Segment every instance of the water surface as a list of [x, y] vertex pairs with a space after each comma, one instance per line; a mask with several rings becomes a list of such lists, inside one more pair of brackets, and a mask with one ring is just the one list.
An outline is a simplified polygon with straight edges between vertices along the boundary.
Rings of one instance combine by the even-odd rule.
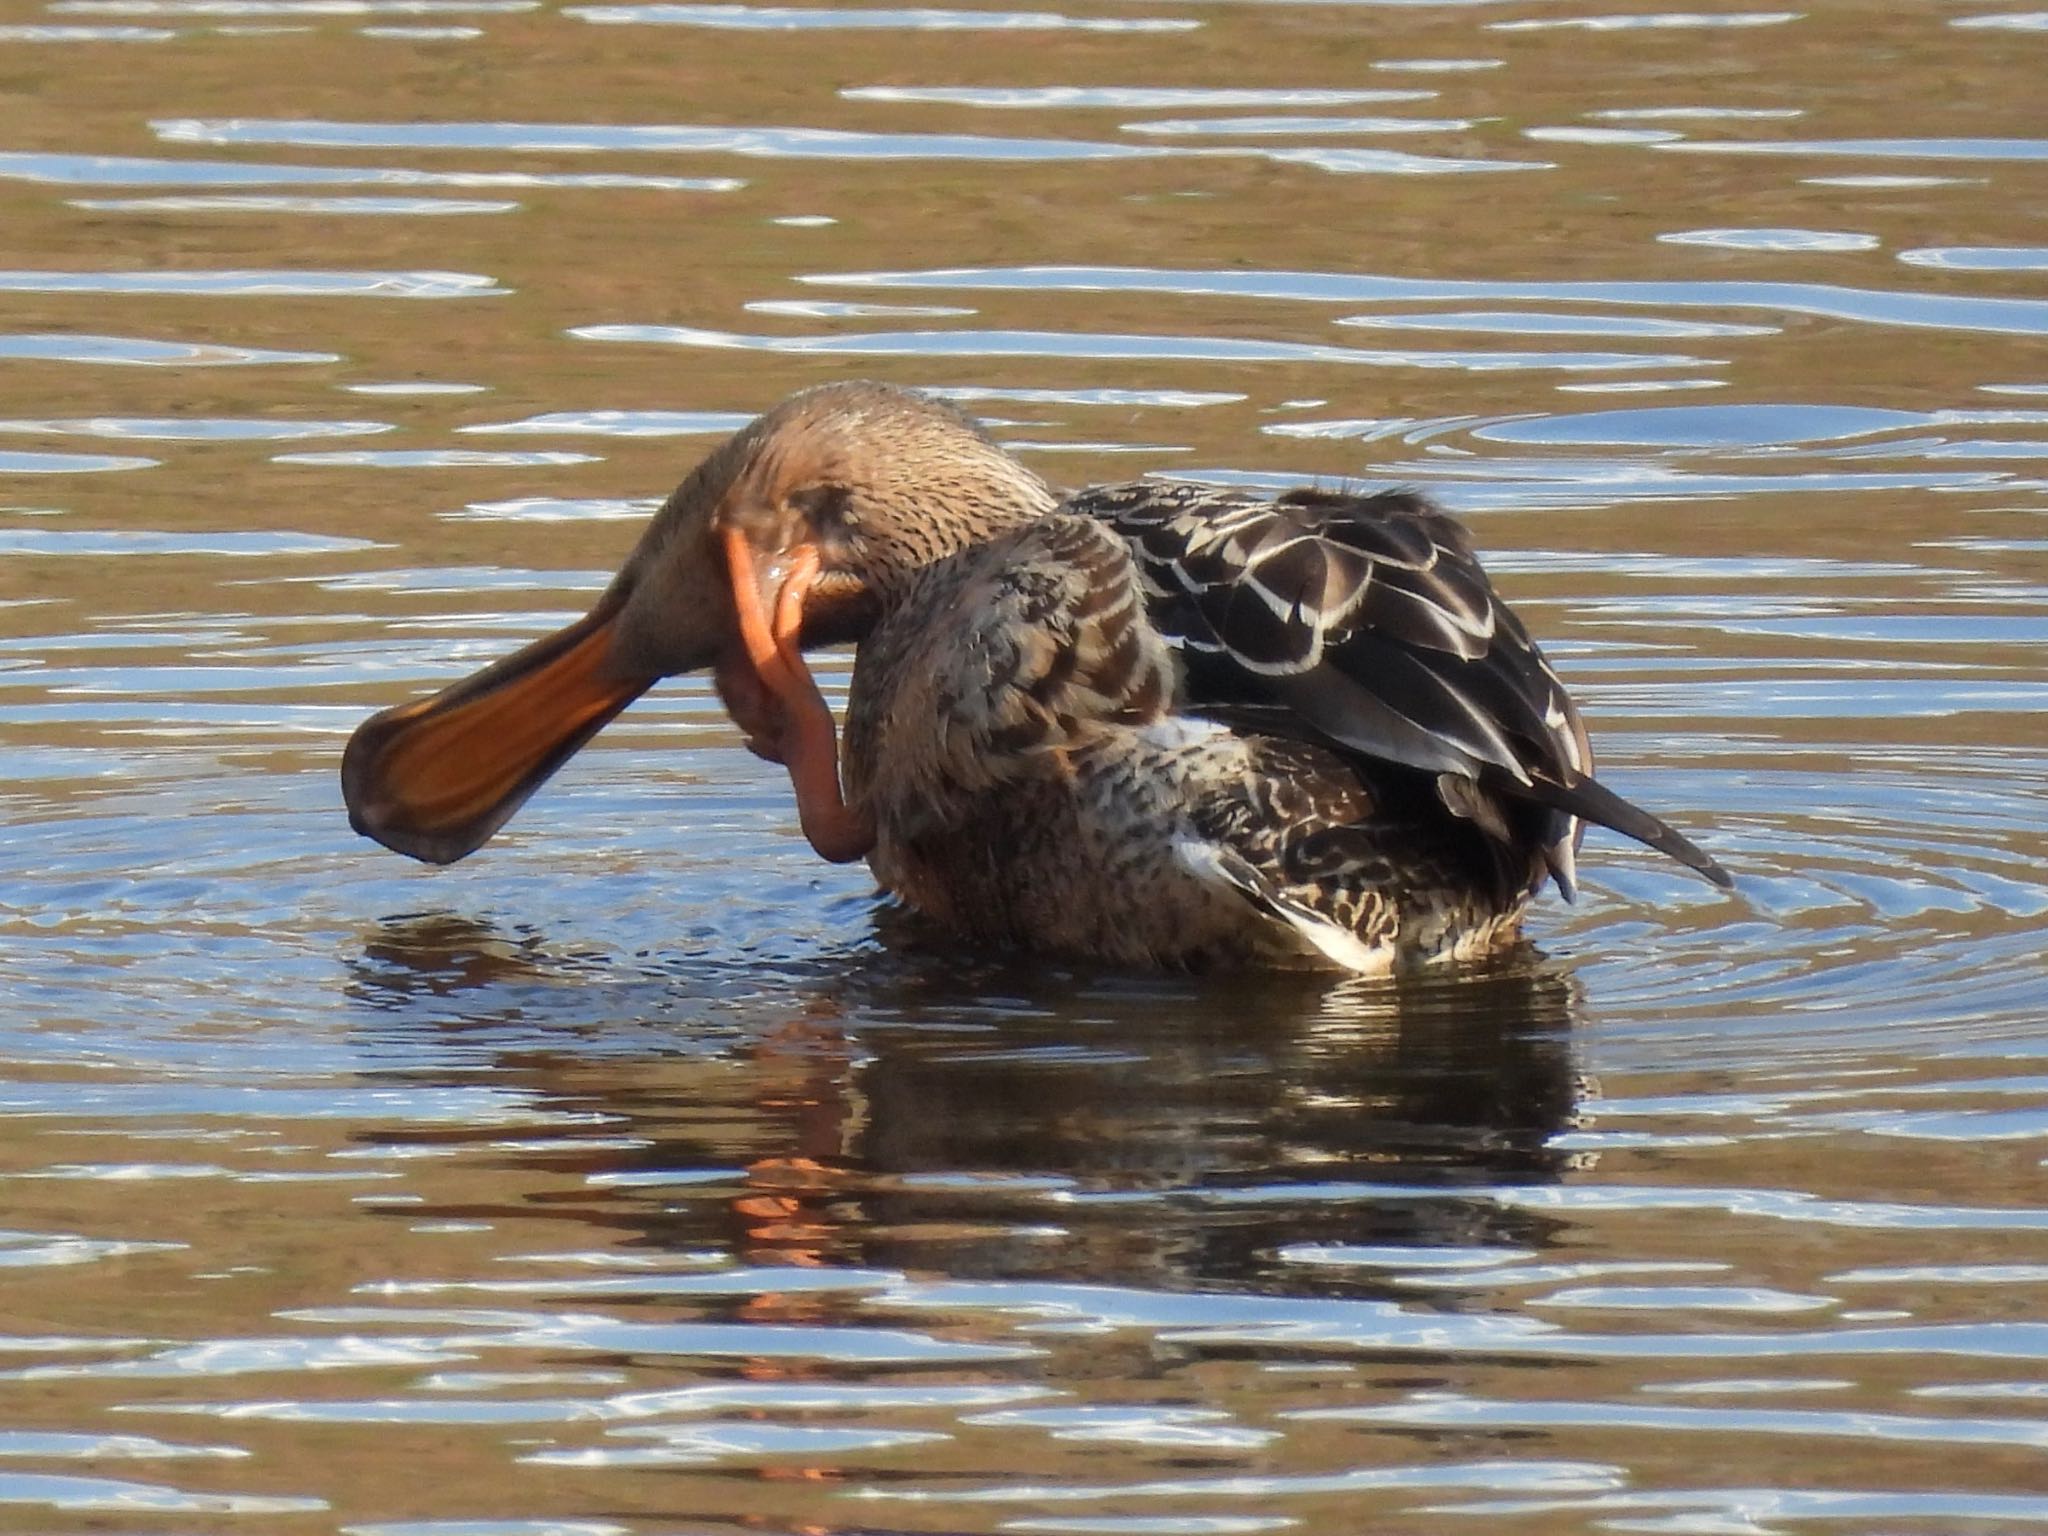
[[[64, 0], [16, 7], [0, 35], [0, 735], [0, 1528], [449, 1536], [700, 1533], [1951, 1532], [2048, 1525], [2048, 877], [2048, 381], [2038, 12], [1832, 0], [1801, 11], [1516, 4], [556, 5], [523, 0]], [[1239, 485], [1416, 484], [1458, 509], [1585, 705], [1610, 782], [1694, 834], [1739, 875], [1735, 897], [1596, 833], [1578, 905], [1542, 904], [1526, 951], [1488, 968], [1394, 984], [1152, 977], [959, 952], [807, 854], [777, 774], [745, 754], [705, 688], [681, 682], [644, 699], [475, 860], [429, 872], [349, 835], [334, 776], [350, 728], [581, 612], [662, 493], [721, 436], [796, 387], [862, 375], [944, 392], [1064, 484], [1159, 472]]]

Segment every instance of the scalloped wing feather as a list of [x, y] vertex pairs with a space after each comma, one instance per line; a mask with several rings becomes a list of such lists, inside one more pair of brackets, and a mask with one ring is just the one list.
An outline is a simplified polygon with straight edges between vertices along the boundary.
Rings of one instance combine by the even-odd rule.
[[1170, 643], [1193, 660], [1197, 693], [1208, 683], [1225, 703], [1281, 699], [1337, 744], [1416, 768], [1477, 774], [1489, 767], [1520, 783], [1589, 771], [1583, 736], [1566, 693], [1521, 626], [1493, 592], [1460, 524], [1418, 496], [1397, 491], [1364, 497], [1300, 490], [1275, 501], [1197, 486], [1140, 484], [1081, 493], [1069, 507], [1104, 519], [1131, 541], [1154, 601], [1153, 617]]
[[1574, 704], [1525, 628], [1493, 591], [1462, 524], [1416, 493], [1397, 491], [1360, 495], [1302, 488], [1272, 500], [1198, 485], [1139, 482], [1083, 491], [1066, 508], [1105, 521], [1127, 540], [1138, 563], [1152, 622], [1183, 660], [1185, 704], [1194, 710], [1318, 739], [1360, 755], [1471, 782], [1475, 793], [1446, 793], [1446, 808], [1482, 825], [1501, 824], [1496, 792], [1539, 809], [1533, 839], [1569, 897], [1580, 818], [1596, 820], [1669, 854], [1720, 884], [1726, 873], [1677, 832], [1594, 783], [1591, 748]]

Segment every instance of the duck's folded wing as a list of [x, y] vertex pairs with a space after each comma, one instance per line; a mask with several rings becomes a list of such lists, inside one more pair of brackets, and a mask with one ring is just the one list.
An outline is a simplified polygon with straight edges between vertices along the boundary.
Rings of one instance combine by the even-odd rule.
[[1570, 885], [1571, 817], [1598, 822], [1659, 849], [1723, 885], [1726, 872], [1676, 831], [1597, 784], [1584, 728], [1565, 689], [1519, 620], [1494, 592], [1460, 523], [1412, 492], [1353, 495], [1303, 490], [1270, 501], [1200, 486], [1143, 483], [1084, 492], [1070, 506], [1113, 525], [1131, 543], [1147, 587], [1152, 620], [1182, 655], [1190, 704], [1276, 734], [1307, 734], [1354, 753], [1438, 775], [1448, 803], [1456, 801], [1460, 781], [1555, 813], [1545, 837], [1562, 882]]

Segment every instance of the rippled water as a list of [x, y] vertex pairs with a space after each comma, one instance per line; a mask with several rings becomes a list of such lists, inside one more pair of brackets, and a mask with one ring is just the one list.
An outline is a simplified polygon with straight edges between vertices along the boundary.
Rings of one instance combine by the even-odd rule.
[[[1202, 1536], [1269, 1531], [1925, 1532], [2048, 1526], [2048, 496], [2048, 119], [2040, 89], [2048, 16], [1987, 1], [1762, 7], [1079, 0], [1056, 10], [358, 0], [21, 0], [0, 29], [0, 1529], [460, 1536], [939, 1532]], [[1422, 485], [1459, 510], [1586, 706], [1612, 783], [1693, 833], [1739, 874], [1732, 898], [1613, 838], [1588, 845], [1579, 906], [1543, 905], [1529, 950], [1489, 969], [1391, 985], [1160, 978], [1015, 962], [940, 946], [797, 838], [785, 789], [692, 684], [644, 700], [470, 864], [423, 871], [348, 835], [333, 771], [351, 725], [580, 612], [662, 493], [716, 439], [796, 386], [862, 374], [949, 393], [1052, 477]]]

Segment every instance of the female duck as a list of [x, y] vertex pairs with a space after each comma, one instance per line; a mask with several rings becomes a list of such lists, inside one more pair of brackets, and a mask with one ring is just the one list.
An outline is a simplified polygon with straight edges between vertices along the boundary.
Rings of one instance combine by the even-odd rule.
[[[1663, 851], [1725, 887], [1729, 877], [1682, 835], [1598, 785], [1579, 713], [1524, 628], [1493, 592], [1460, 525], [1416, 495], [1295, 491], [1270, 500], [1202, 486], [1139, 482], [1059, 496], [959, 412], [924, 395], [876, 384], [844, 384], [798, 393], [714, 451], [670, 498], [590, 615], [433, 697], [374, 715], [350, 740], [342, 775], [353, 826], [397, 851], [442, 864], [475, 850], [588, 738], [660, 677], [708, 668], [754, 750], [788, 768], [804, 833], [826, 859], [868, 858], [879, 882], [915, 908], [972, 938], [1126, 962], [1186, 965], [1302, 958], [1361, 971], [1480, 953], [1507, 943], [1546, 877], [1570, 899], [1581, 822], [1594, 820]], [[801, 655], [803, 648], [857, 640], [844, 747]]]

